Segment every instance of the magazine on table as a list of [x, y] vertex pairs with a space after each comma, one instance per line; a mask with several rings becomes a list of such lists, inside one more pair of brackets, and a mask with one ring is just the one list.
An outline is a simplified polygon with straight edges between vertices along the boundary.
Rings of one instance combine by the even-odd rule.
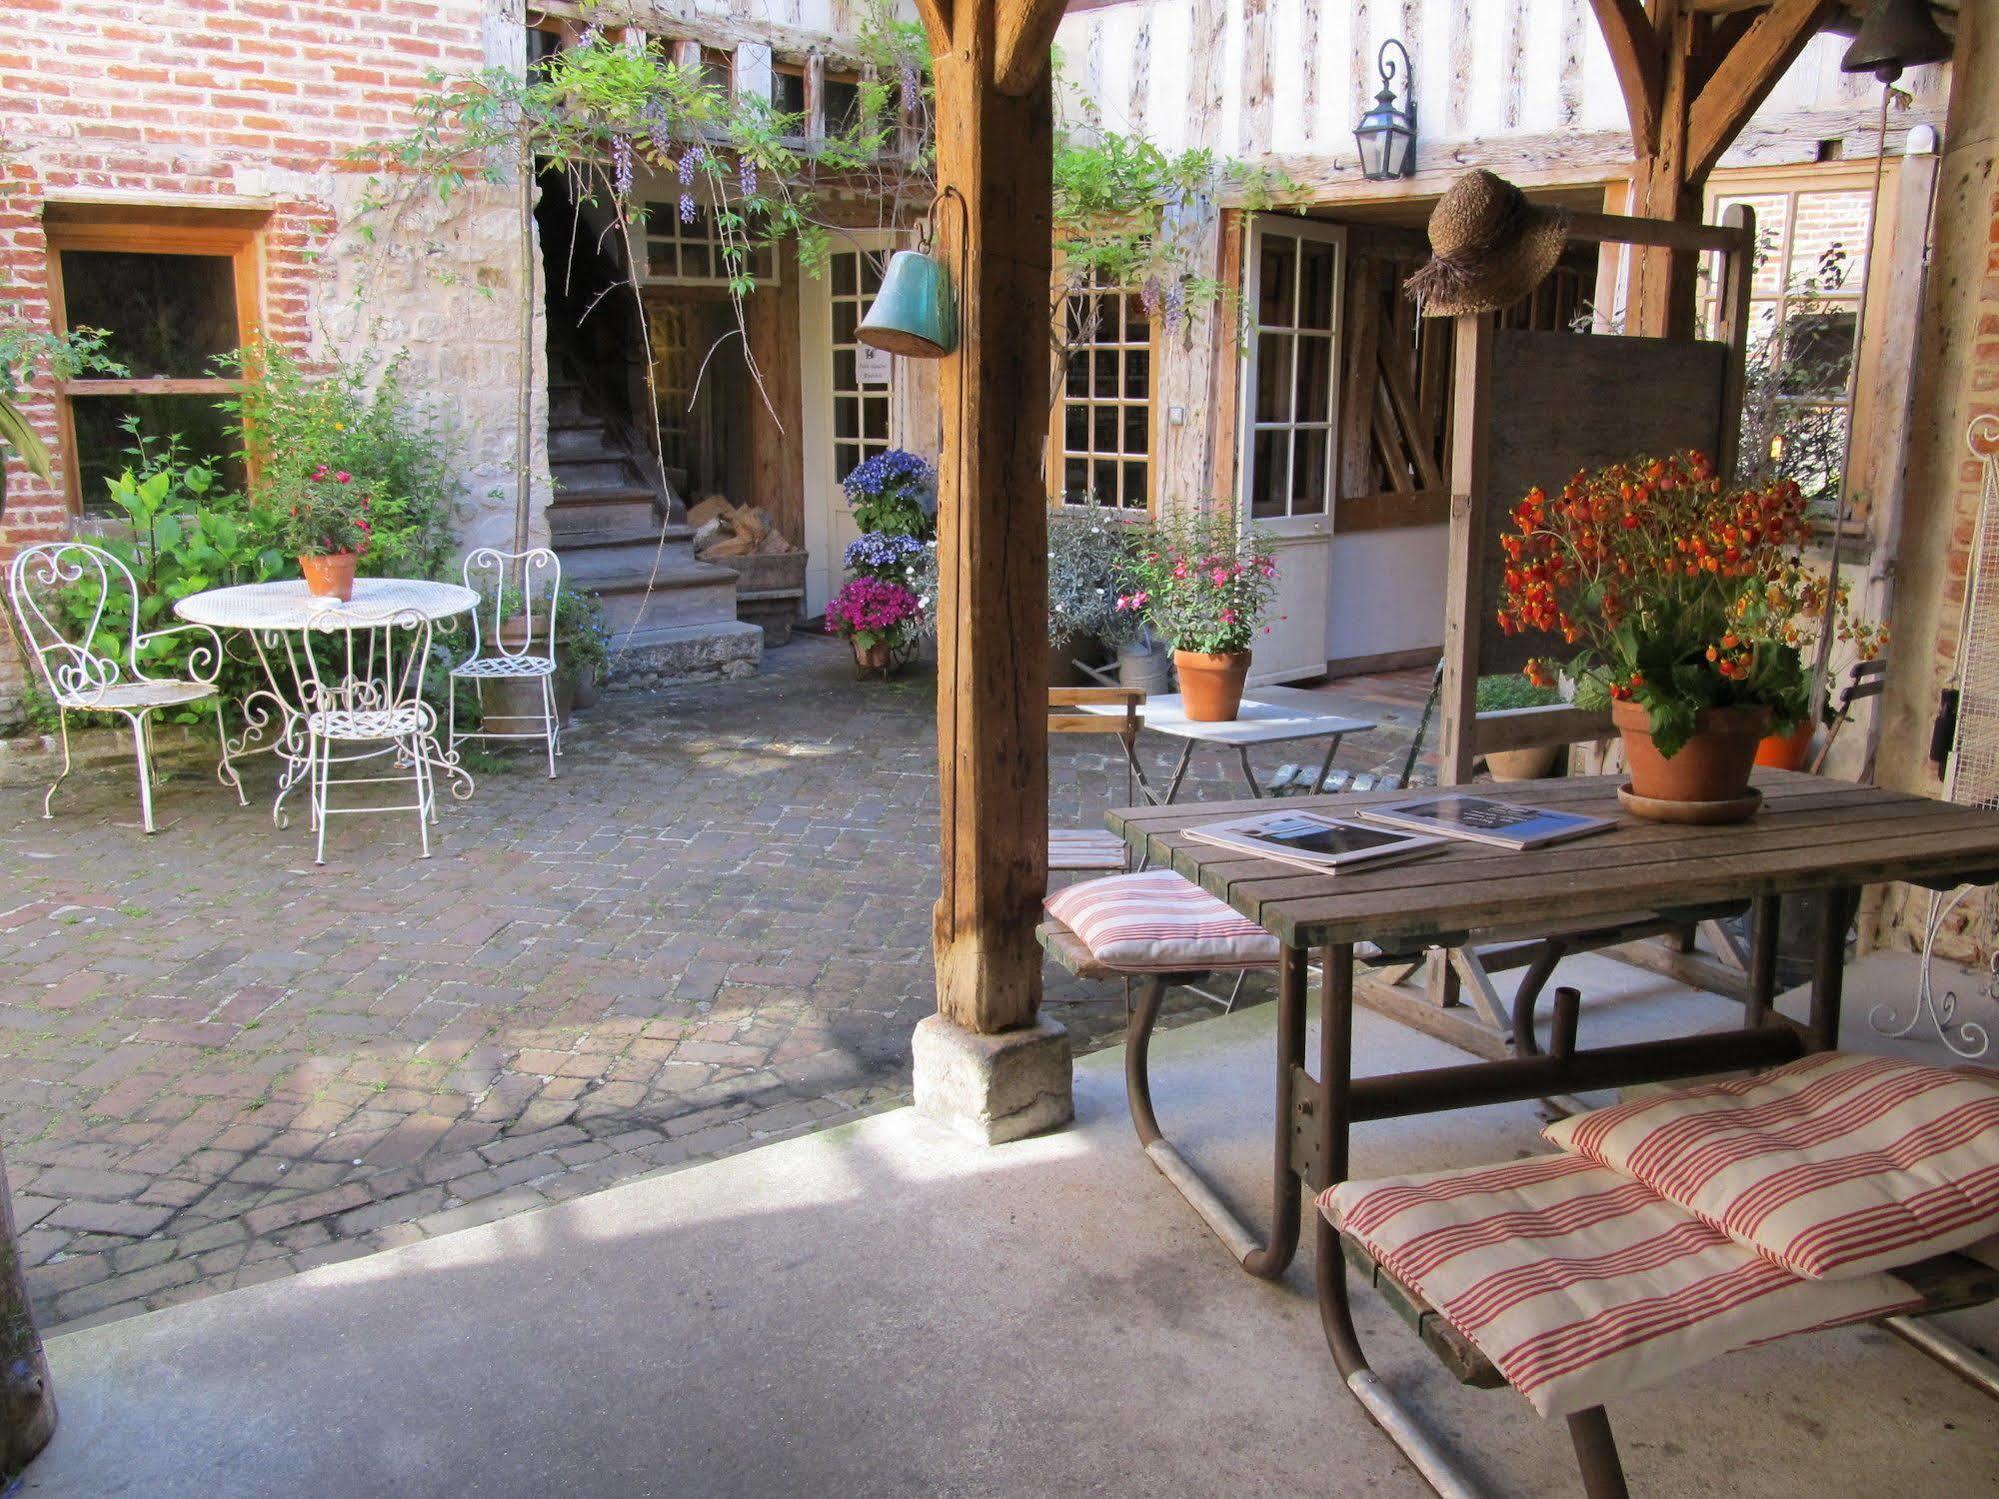
[[1446, 840], [1378, 827], [1307, 811], [1270, 812], [1186, 828], [1187, 837], [1215, 846], [1281, 862], [1316, 873], [1331, 873], [1357, 866], [1369, 866], [1428, 853], [1444, 846]]
[[1521, 851], [1594, 834], [1616, 825], [1613, 819], [1512, 803], [1477, 795], [1445, 794], [1364, 809], [1358, 814], [1367, 821], [1398, 829], [1481, 843]]

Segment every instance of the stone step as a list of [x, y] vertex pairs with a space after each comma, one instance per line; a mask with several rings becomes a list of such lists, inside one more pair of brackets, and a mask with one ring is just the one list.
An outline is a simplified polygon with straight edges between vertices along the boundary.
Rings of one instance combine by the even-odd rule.
[[602, 599], [607, 623], [617, 635], [634, 629], [674, 628], [736, 620], [734, 571], [695, 561], [686, 543], [671, 544], [663, 550], [650, 542], [571, 551], [563, 556], [565, 586], [595, 591]]
[[549, 438], [550, 461], [568, 461], [578, 459], [623, 459], [622, 449], [610, 443], [602, 423], [578, 424], [572, 426], [558, 427], [551, 423]]
[[550, 453], [550, 469], [559, 493], [572, 493], [580, 489], [632, 487], [639, 477], [630, 462], [619, 454], [601, 457], [567, 458]]

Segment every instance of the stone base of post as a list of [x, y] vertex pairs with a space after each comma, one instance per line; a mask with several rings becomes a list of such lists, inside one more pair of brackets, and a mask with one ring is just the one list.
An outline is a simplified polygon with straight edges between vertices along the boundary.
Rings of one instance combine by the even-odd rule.
[[918, 1112], [984, 1144], [1004, 1143], [1061, 1126], [1074, 1118], [1071, 1045], [1064, 1026], [1042, 1015], [1030, 1026], [999, 1034], [982, 1034], [953, 1024], [940, 1015], [931, 1015], [917, 1025], [913, 1035], [914, 1103]]

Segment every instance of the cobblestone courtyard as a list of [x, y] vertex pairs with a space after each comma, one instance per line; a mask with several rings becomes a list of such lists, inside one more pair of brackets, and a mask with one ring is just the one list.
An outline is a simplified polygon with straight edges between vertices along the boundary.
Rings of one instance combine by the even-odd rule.
[[[349, 819], [334, 826], [326, 868], [314, 868], [302, 819], [275, 831], [261, 762], [247, 810], [202, 776], [178, 775], [159, 796], [160, 835], [138, 833], [128, 774], [71, 781], [44, 822], [38, 790], [0, 789], [0, 1126], [31, 1287], [44, 1328], [126, 1314], [478, 1223], [907, 1100], [909, 1031], [933, 1006], [928, 940], [937, 875], [931, 677], [857, 685], [843, 645], [807, 637], [768, 656], [762, 677], [611, 697], [577, 721], [554, 783], [527, 765], [482, 775], [471, 803], [446, 803], [434, 858], [422, 862], [403, 819]], [[1125, 795], [1121, 763], [1074, 739], [1055, 746], [1053, 816], [1080, 826]], [[1049, 1000], [1083, 1048], [1114, 1040], [1123, 1020], [1119, 996], [1049, 971]], [[1341, 753], [1358, 770], [1392, 759], [1416, 717], [1411, 707]], [[1240, 794], [1220, 758], [1198, 765], [1186, 795]]]

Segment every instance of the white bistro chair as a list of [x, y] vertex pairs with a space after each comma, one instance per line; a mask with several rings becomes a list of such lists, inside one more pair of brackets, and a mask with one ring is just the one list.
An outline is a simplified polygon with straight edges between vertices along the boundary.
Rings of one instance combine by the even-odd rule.
[[[327, 825], [331, 816], [416, 812], [423, 858], [429, 858], [429, 826], [437, 821], [435, 772], [442, 770], [451, 778], [452, 795], [461, 801], [472, 794], [471, 778], [437, 739], [437, 713], [424, 696], [424, 677], [432, 655], [433, 623], [413, 608], [370, 616], [330, 608], [310, 621], [302, 655], [305, 674], [303, 712], [310, 786], [310, 813], [316, 836], [315, 862], [323, 865]], [[334, 806], [333, 789], [360, 785], [407, 785], [412, 801]], [[368, 773], [335, 775], [335, 767], [358, 766]]]
[[[454, 752], [460, 740], [541, 739], [545, 742], [549, 778], [556, 778], [555, 758], [561, 753], [559, 724], [553, 685], [555, 667], [554, 629], [561, 584], [561, 566], [555, 553], [545, 547], [510, 553], [489, 547], [470, 551], [463, 564], [464, 586], [481, 595], [481, 603], [473, 612], [472, 655], [451, 669], [448, 712], [450, 745]], [[534, 680], [539, 683], [542, 724], [538, 731], [458, 730], [455, 709], [456, 687], [460, 681]], [[482, 618], [490, 609], [491, 629], [487, 632]]]
[[[68, 717], [71, 712], [116, 712], [130, 724], [137, 762], [142, 822], [147, 835], [156, 831], [151, 798], [154, 785], [152, 715], [163, 709], [213, 700], [220, 742], [218, 780], [237, 791], [240, 805], [247, 804], [241, 781], [229, 758], [229, 738], [216, 681], [223, 659], [220, 637], [207, 625], [181, 624], [154, 631], [139, 630], [139, 592], [132, 574], [113, 553], [82, 541], [64, 541], [30, 545], [15, 555], [8, 572], [9, 602], [24, 651], [56, 705], [63, 751], [63, 768], [44, 796], [44, 817], [52, 817], [52, 796], [72, 769]], [[152, 642], [182, 634], [199, 636], [187, 652], [188, 677], [155, 677], [146, 672], [140, 653]], [[115, 656], [106, 651], [121, 632], [124, 637]], [[125, 609], [125, 624], [111, 610], [115, 602]]]

